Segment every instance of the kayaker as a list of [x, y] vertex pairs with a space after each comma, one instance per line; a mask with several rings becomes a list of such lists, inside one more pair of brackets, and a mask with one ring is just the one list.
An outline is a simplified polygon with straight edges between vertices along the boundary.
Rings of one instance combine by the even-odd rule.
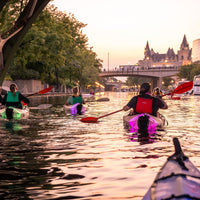
[[168, 107], [168, 105], [161, 99], [151, 96], [151, 87], [149, 83], [143, 83], [140, 88], [140, 93], [138, 96], [134, 96], [128, 103], [127, 105], [123, 107], [123, 110], [126, 111], [132, 108], [131, 112], [130, 110], [130, 115], [132, 115], [146, 113], [150, 114], [156, 117], [159, 117], [158, 109], [167, 109]]
[[83, 104], [85, 103], [83, 98], [81, 94], [79, 92], [79, 88], [76, 86], [72, 89], [73, 95], [68, 98], [66, 103], [64, 104], [69, 105], [73, 105], [77, 103], [79, 103], [79, 105], [77, 107], [77, 114], [81, 115], [82, 114], [81, 112], [82, 108], [82, 104]]
[[6, 93], [2, 101], [2, 104], [6, 106], [7, 107], [11, 106], [17, 108], [22, 109], [22, 103], [21, 103], [22, 101], [27, 104], [29, 103], [29, 99], [24, 96], [18, 91], [17, 90], [17, 85], [13, 83], [10, 86], [10, 91], [8, 91], [7, 95]]
[[155, 87], [157, 88], [154, 88], [152, 96], [162, 99], [162, 92], [159, 87]]

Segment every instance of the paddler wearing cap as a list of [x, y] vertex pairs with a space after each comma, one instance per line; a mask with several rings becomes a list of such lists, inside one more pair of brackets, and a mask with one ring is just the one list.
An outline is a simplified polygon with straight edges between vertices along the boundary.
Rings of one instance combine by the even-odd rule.
[[168, 109], [168, 105], [161, 99], [151, 96], [151, 87], [149, 83], [143, 83], [140, 88], [140, 92], [138, 96], [134, 96], [128, 103], [127, 105], [123, 107], [123, 110], [126, 111], [130, 109], [132, 109], [129, 115], [133, 115], [145, 113], [152, 115], [156, 117], [159, 117], [158, 109]]

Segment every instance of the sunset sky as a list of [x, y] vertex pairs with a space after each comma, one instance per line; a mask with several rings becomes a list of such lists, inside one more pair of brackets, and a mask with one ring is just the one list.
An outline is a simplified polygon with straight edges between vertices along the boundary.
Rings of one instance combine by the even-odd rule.
[[150, 48], [153, 48], [155, 52], [166, 53], [169, 48], [173, 48], [176, 54], [179, 49], [184, 35], [185, 34], [191, 49], [193, 40], [200, 39], [200, 0], [130, 0], [54, 0], [53, 2], [58, 9], [72, 14], [81, 22], [82, 22], [88, 25], [82, 30], [87, 36], [89, 40], [89, 47], [93, 47], [93, 51], [95, 51], [100, 59], [104, 60], [103, 64], [105, 69], [108, 69], [108, 52], [109, 54], [109, 68], [110, 70], [121, 65], [132, 64], [136, 64], [138, 60], [143, 59], [144, 55], [144, 49], [148, 40]]

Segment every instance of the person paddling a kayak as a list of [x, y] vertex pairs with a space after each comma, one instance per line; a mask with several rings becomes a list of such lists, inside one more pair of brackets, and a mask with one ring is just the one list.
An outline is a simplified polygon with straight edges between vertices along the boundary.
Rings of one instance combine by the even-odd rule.
[[152, 96], [162, 99], [162, 92], [159, 87], [155, 87], [157, 88], [154, 88]]
[[29, 103], [29, 99], [24, 96], [18, 91], [17, 90], [17, 85], [13, 83], [10, 86], [10, 91], [8, 91], [7, 95], [6, 93], [2, 101], [2, 105], [5, 105], [7, 107], [11, 106], [17, 108], [22, 109], [22, 105], [21, 101], [23, 101], [23, 102], [28, 104]]
[[143, 83], [140, 88], [140, 93], [138, 96], [134, 96], [128, 103], [127, 105], [123, 107], [123, 110], [126, 111], [132, 108], [130, 115], [140, 114], [145, 113], [152, 115], [156, 117], [159, 117], [158, 109], [168, 109], [168, 105], [161, 99], [151, 96], [151, 87], [149, 83]]
[[79, 93], [79, 89], [77, 86], [72, 89], [73, 95], [68, 98], [66, 103], [64, 104], [69, 105], [73, 105], [78, 103], [80, 105], [77, 105], [77, 114], [81, 115], [82, 114], [81, 112], [82, 108], [82, 104], [83, 104], [85, 103], [83, 98], [81, 94]]

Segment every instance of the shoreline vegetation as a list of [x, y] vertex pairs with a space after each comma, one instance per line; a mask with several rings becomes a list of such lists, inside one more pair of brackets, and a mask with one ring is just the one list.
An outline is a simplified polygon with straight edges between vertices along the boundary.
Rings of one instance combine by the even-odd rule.
[[[103, 66], [103, 61], [99, 58], [97, 54], [89, 44], [87, 35], [83, 34], [83, 30], [87, 25], [75, 18], [75, 16], [71, 13], [67, 13], [60, 11], [53, 5], [49, 4], [45, 8], [32, 23], [32, 25], [27, 30], [23, 37], [19, 38], [20, 41], [14, 41], [10, 42], [11, 39], [14, 40], [14, 38], [9, 39], [9, 45], [2, 46], [4, 59], [6, 65], [1, 68], [5, 71], [0, 73], [0, 84], [1, 86], [4, 80], [9, 80], [13, 81], [18, 80], [39, 80], [43, 83], [56, 86], [58, 91], [60, 87], [65, 86], [71, 88], [78, 84], [82, 87], [86, 87], [89, 85], [95, 88], [95, 82], [99, 80], [99, 74]], [[7, 30], [12, 30], [13, 25], [17, 19], [24, 18], [19, 14], [25, 14], [18, 12], [24, 10], [28, 4], [29, 1], [25, 1], [20, 4], [12, 1], [4, 1], [6, 5], [0, 13], [1, 22], [0, 27], [3, 33], [1, 35], [5, 34]], [[5, 48], [11, 48], [16, 44], [15, 52], [11, 52]], [[9, 64], [8, 66], [6, 58], [9, 57]], [[40, 0], [37, 5], [42, 4]], [[8, 51], [9, 56], [5, 55]], [[21, 33], [19, 28], [19, 34]], [[29, 17], [27, 21], [28, 24]]]

